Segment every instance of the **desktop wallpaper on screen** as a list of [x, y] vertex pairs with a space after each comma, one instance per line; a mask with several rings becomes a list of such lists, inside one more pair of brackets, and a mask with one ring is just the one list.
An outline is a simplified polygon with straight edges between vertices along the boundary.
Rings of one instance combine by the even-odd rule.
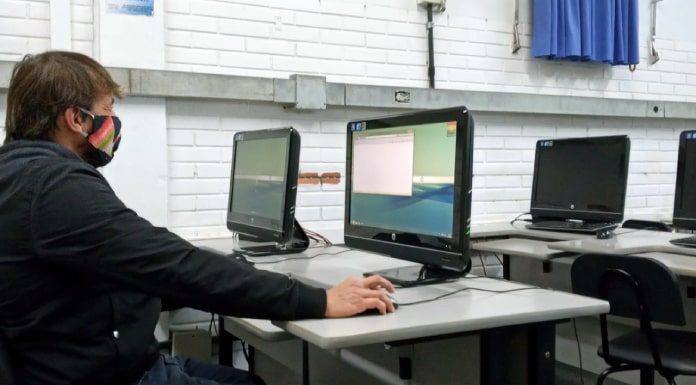
[[352, 224], [396, 231], [451, 238], [453, 233], [454, 182], [456, 143], [456, 121], [396, 127], [353, 132], [350, 220]]
[[[278, 226], [282, 224], [283, 206], [285, 190], [286, 160], [288, 155], [287, 138], [271, 138], [257, 140], [241, 141], [237, 142], [235, 160], [233, 181], [234, 193], [231, 205], [231, 211], [235, 213], [249, 215], [253, 217], [261, 217], [279, 221]], [[267, 151], [272, 148], [275, 151]], [[283, 149], [279, 151], [275, 149]]]

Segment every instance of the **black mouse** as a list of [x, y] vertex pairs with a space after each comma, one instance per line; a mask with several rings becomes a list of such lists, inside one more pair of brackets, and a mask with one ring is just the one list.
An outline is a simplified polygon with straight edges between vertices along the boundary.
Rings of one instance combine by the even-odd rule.
[[240, 262], [246, 263], [247, 264], [254, 265], [254, 263], [253, 262], [248, 260], [245, 255], [237, 252], [233, 252], [233, 253], [226, 255]]
[[[360, 313], [356, 314], [356, 316], [375, 315], [381, 315], [381, 314], [378, 308], [371, 308], [373, 309], [368, 309]], [[398, 309], [398, 303], [397, 303], [393, 301], [392, 302], [393, 305], [395, 310]]]
[[596, 238], [599, 239], [608, 239], [612, 238], [614, 234], [613, 230], [604, 230], [596, 232]]

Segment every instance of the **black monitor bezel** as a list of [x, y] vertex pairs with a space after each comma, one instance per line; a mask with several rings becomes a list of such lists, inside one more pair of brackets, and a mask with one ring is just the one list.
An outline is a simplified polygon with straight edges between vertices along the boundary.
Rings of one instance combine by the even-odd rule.
[[[535, 149], [535, 158], [533, 179], [530, 209], [530, 213], [534, 220], [552, 219], [568, 219], [599, 222], [612, 222], [617, 223], [622, 221], [624, 216], [630, 154], [630, 138], [626, 135], [614, 135], [610, 136], [549, 139], [538, 140]], [[540, 165], [539, 159], [541, 154], [539, 150], [544, 143], [550, 141], [557, 142], [561, 141], [568, 142], [622, 142], [625, 146], [625, 151], [623, 158], [625, 166], [623, 174], [618, 177], [622, 186], [621, 197], [621, 208], [620, 212], [591, 211], [580, 211], [568, 209], [536, 207], [535, 197], [540, 181], [538, 169]]]
[[[464, 106], [440, 110], [416, 112], [401, 115], [350, 121], [347, 126], [344, 238], [345, 244], [350, 247], [389, 255], [397, 258], [432, 266], [440, 267], [452, 270], [463, 271], [469, 266], [469, 239], [471, 216], [471, 199], [473, 155], [474, 122], [468, 109]], [[352, 156], [353, 124], [364, 124], [367, 131], [382, 128], [444, 122], [457, 121], [455, 164], [454, 203], [454, 226], [452, 239], [423, 234], [411, 233], [350, 224], [350, 216], [352, 181]], [[409, 240], [417, 240], [418, 244], [408, 244]]]
[[[299, 133], [292, 127], [279, 128], [237, 132], [234, 136], [232, 159], [231, 163], [230, 180], [227, 214], [227, 228], [231, 231], [251, 236], [260, 241], [270, 241], [280, 243], [287, 242], [292, 237], [295, 211], [301, 142]], [[288, 149], [286, 161], [285, 184], [282, 225], [280, 230], [251, 224], [250, 216], [232, 212], [232, 202], [234, 195], [234, 176], [237, 145], [243, 141], [266, 139], [286, 138], [288, 142]]]
[[[696, 130], [682, 131], [679, 140], [679, 145], [676, 176], [674, 205], [673, 210], [673, 224], [676, 228], [692, 230], [696, 229], [696, 214], [690, 217], [677, 205], [682, 199], [683, 194], [684, 180], [686, 173], [686, 158], [687, 134], [696, 135]], [[696, 167], [696, 165], [692, 165], [692, 167]]]

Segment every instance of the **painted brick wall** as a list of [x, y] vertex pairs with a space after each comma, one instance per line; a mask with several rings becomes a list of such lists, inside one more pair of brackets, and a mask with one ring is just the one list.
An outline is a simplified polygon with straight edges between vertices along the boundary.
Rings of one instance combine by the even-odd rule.
[[[284, 77], [294, 73], [326, 74], [328, 81], [425, 87], [426, 81], [425, 13], [410, 0], [300, 0], [291, 2], [276, 0], [233, 0], [225, 1], [169, 0], [165, 1], [166, 56], [169, 69], [261, 76]], [[647, 47], [642, 46], [642, 63], [634, 74], [623, 67], [576, 63], [551, 63], [529, 59], [529, 0], [522, 0], [521, 19], [523, 49], [516, 56], [509, 53], [512, 9], [507, 0], [450, 2], [447, 13], [436, 15], [436, 63], [438, 67], [438, 87], [479, 90], [696, 101], [696, 45], [689, 35], [658, 40], [662, 60], [655, 66], [646, 65]], [[297, 113], [273, 105], [184, 100], [167, 100], [168, 193], [168, 225], [187, 238], [228, 234], [224, 226], [232, 134], [239, 130], [295, 125], [303, 135], [302, 172], [344, 172], [344, 123], [351, 118], [381, 115], [387, 111], [363, 110], [337, 110]], [[473, 216], [476, 223], [505, 220], [528, 209], [533, 157], [533, 143], [540, 138], [627, 133], [634, 139], [626, 216], [659, 219], [671, 217], [677, 133], [694, 125], [687, 121], [489, 114], [477, 114]], [[26, 52], [38, 52], [50, 48], [48, 1], [9, 0], [0, 2], [0, 60], [17, 60]], [[312, 229], [337, 237], [341, 234], [343, 210], [343, 183], [302, 186], [298, 201], [298, 217]], [[91, 0], [71, 0], [73, 50], [93, 54], [93, 13]], [[647, 31], [647, 0], [641, 0], [641, 35]], [[0, 131], [4, 121], [5, 95], [0, 95]], [[684, 7], [684, 0], [660, 3], [663, 8], [679, 1]]]
[[[38, 53], [51, 48], [50, 37], [50, 5], [48, 0], [2, 0], [0, 4], [0, 60], [17, 60], [27, 53]], [[71, 0], [71, 18], [72, 50], [89, 55], [93, 55], [93, 37], [94, 33], [93, 20], [93, 0]]]
[[[301, 172], [334, 172], [345, 173], [345, 123], [353, 117], [383, 115], [384, 111], [331, 110], [318, 113], [296, 112], [285, 110], [280, 105], [211, 102], [180, 100], [169, 100], [167, 104], [167, 116], [169, 163], [169, 227], [186, 238], [229, 235], [225, 225], [232, 142], [234, 133], [238, 131], [276, 127], [293, 126], [302, 134]], [[344, 178], [337, 184], [302, 185], [299, 190], [297, 216], [303, 224], [316, 231], [324, 232], [336, 239], [342, 238], [343, 202]]]
[[27, 53], [41, 52], [50, 48], [50, 26], [49, 21], [50, 13], [48, 0], [40, 1], [16, 0], [5, 0], [0, 2], [0, 60], [17, 60]]
[[[472, 218], [475, 224], [508, 220], [529, 209], [533, 169], [535, 141], [544, 138], [625, 134], [631, 136], [632, 148], [626, 207], [626, 218], [670, 219], [674, 189], [678, 136], [680, 131], [693, 127], [689, 121], [673, 120], [566, 117], [481, 113], [474, 115], [476, 119]], [[186, 238], [223, 236], [228, 234], [225, 225], [232, 139], [236, 131], [293, 125], [302, 134], [301, 172], [345, 172], [345, 124], [351, 118], [384, 115], [387, 111], [328, 110], [316, 113], [300, 113], [283, 110], [280, 106], [261, 104], [236, 104], [209, 102], [168, 101], [169, 197], [169, 227]], [[342, 238], [344, 199], [344, 177], [339, 184], [304, 185], [299, 189], [297, 216], [303, 225], [337, 240]]]
[[[294, 73], [324, 74], [329, 81], [369, 84], [427, 87], [427, 48], [425, 28], [426, 12], [410, 0], [298, 0], [290, 2], [279, 0], [245, 0], [211, 1], [167, 0], [166, 5], [166, 60], [170, 69], [256, 76], [285, 77]], [[437, 88], [443, 88], [571, 95], [584, 96], [696, 101], [696, 40], [684, 24], [678, 32], [663, 28], [657, 43], [662, 60], [655, 65], [648, 65], [649, 0], [640, 0], [641, 63], [633, 74], [624, 66], [613, 67], [601, 64], [540, 61], [530, 59], [531, 29], [531, 0], [522, 0], [520, 12], [521, 50], [516, 54], [511, 54], [512, 26], [512, 2], [505, 0], [462, 0], [449, 2], [445, 13], [435, 15], [435, 55]], [[678, 0], [679, 4], [662, 3], [657, 6], [670, 12], [661, 12], [660, 27], [670, 23], [664, 19], [680, 12], [696, 11], [695, 3]]]
[[91, 56], [93, 55], [94, 29], [93, 18], [93, 0], [71, 0], [71, 23], [72, 45], [72, 50]]

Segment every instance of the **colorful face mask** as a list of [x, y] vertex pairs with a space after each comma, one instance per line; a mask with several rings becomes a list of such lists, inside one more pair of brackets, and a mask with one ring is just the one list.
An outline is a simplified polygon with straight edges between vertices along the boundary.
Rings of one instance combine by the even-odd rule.
[[114, 154], [118, 148], [121, 138], [120, 132], [121, 126], [120, 120], [117, 116], [107, 115], [97, 115], [88, 110], [77, 107], [84, 113], [90, 116], [93, 120], [93, 126], [92, 130], [89, 134], [83, 133], [83, 135], [94, 149], [96, 150], [94, 156], [89, 156], [87, 161], [95, 167], [102, 167], [108, 164], [113, 158]]

